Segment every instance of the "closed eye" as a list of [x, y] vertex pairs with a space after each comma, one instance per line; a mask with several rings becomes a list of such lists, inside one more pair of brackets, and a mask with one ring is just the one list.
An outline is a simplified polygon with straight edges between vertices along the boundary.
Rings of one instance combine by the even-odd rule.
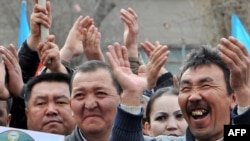
[[212, 85], [204, 84], [201, 86], [204, 90], [205, 89], [212, 87], [210, 86]]
[[62, 105], [68, 104], [68, 102], [62, 101], [58, 101], [57, 104]]
[[99, 92], [96, 92], [97, 97], [102, 97], [100, 98], [105, 97], [106, 97], [107, 93], [102, 91], [97, 91]]
[[191, 87], [181, 87], [180, 90], [182, 92], [187, 92], [191, 90]]
[[86, 96], [82, 93], [78, 93], [74, 95], [73, 98], [80, 99], [84, 98]]
[[46, 104], [45, 102], [37, 102], [36, 105], [38, 106], [42, 106]]

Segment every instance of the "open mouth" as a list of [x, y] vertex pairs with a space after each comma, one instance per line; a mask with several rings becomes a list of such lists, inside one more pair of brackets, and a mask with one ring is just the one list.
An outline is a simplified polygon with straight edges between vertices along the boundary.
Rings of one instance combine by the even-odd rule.
[[193, 109], [191, 112], [191, 114], [192, 118], [196, 119], [200, 119], [206, 116], [207, 114], [208, 116], [209, 110], [205, 109]]
[[189, 115], [194, 119], [196, 120], [205, 118], [211, 111], [211, 107], [209, 106], [207, 102], [203, 101], [199, 101], [195, 102], [192, 102], [188, 103], [187, 108], [188, 115]]

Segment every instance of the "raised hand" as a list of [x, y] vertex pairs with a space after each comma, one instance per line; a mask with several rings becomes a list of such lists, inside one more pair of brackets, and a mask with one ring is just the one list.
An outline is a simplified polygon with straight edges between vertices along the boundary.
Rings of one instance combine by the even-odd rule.
[[[53, 35], [49, 35], [47, 38], [46, 42], [44, 44], [43, 42], [39, 43], [38, 48], [38, 53], [40, 60], [44, 66], [45, 66], [51, 70], [49, 71], [56, 72], [67, 73], [67, 72], [66, 68], [62, 65], [60, 57], [59, 48], [54, 42], [55, 38]], [[52, 63], [46, 63], [50, 61]]]
[[138, 49], [137, 44], [139, 28], [138, 21], [137, 22], [138, 17], [134, 10], [131, 8], [126, 9], [128, 10], [122, 9], [121, 9], [120, 13], [121, 13], [120, 17], [124, 23], [124, 37], [123, 35], [124, 44], [126, 47], [128, 52], [128, 56], [130, 57], [134, 57], [138, 58]]
[[147, 66], [147, 73], [148, 89], [151, 89], [155, 87], [157, 81], [159, 76], [164, 72], [165, 74], [166, 70], [164, 68], [164, 66], [170, 53], [167, 46], [160, 45], [159, 41], [158, 43], [157, 41], [155, 46], [151, 43], [149, 41], [145, 41], [147, 42], [141, 44], [143, 49], [149, 57], [149, 60]]
[[156, 46], [151, 43], [152, 42], [146, 41], [141, 43], [140, 44], [140, 45], [143, 50], [148, 57], [150, 57], [151, 54], [156, 47], [154, 47]]
[[40, 5], [36, 3], [35, 3], [30, 19], [30, 26], [31, 32], [29, 38], [28, 36], [27, 43], [28, 45], [32, 50], [37, 51], [37, 47], [39, 43], [41, 40], [41, 36], [40, 25], [42, 25], [46, 27], [46, 28], [50, 28], [52, 24], [52, 19], [51, 8], [50, 1], [46, 1], [46, 8], [45, 8]]
[[112, 45], [108, 46], [108, 49], [107, 56], [110, 64], [115, 76], [120, 84], [123, 90], [122, 96], [121, 97], [122, 103], [128, 106], [140, 106], [140, 102], [141, 96], [143, 93], [147, 88], [146, 72], [145, 68], [140, 68], [137, 76], [136, 74], [135, 74], [131, 71], [130, 66], [128, 59], [128, 55], [127, 50], [125, 47], [121, 47], [119, 43], [114, 43], [114, 45]]
[[90, 60], [100, 60], [104, 62], [105, 62], [105, 59], [100, 46], [101, 38], [101, 34], [98, 30], [94, 25], [91, 25], [91, 26], [87, 32], [85, 37], [85, 41], [83, 41], [84, 47], [84, 53], [87, 59]]
[[164, 67], [165, 64], [170, 53], [167, 46], [164, 46], [162, 45], [157, 41], [154, 46], [151, 42], [147, 41], [146, 41], [141, 43], [141, 47], [146, 54], [149, 58], [149, 60], [147, 66], [147, 71], [148, 85], [148, 89], [152, 89], [156, 84], [158, 77], [162, 74], [167, 72], [167, 71]]
[[222, 59], [228, 66], [230, 70], [230, 84], [234, 92], [239, 105], [240, 106], [242, 107], [250, 105], [250, 59], [246, 49], [245, 46], [233, 37], [229, 37], [228, 39], [224, 38], [221, 39], [219, 44], [218, 45], [219, 54]]
[[23, 88], [23, 85], [22, 72], [19, 64], [17, 52], [15, 47], [12, 43], [11, 45], [10, 43], [9, 48], [0, 47], [0, 52], [2, 55], [3, 62], [5, 66], [7, 73], [7, 75], [6, 86], [11, 96], [17, 97], [20, 95]]
[[81, 55], [84, 51], [83, 47], [85, 43], [86, 35], [87, 31], [91, 25], [94, 25], [94, 20], [88, 16], [85, 17], [79, 16], [77, 20], [75, 22], [68, 34], [67, 38], [64, 45], [60, 51], [60, 53], [61, 59], [69, 63], [73, 57]]
[[[10, 96], [8, 89], [7, 91], [6, 82], [6, 78], [5, 80], [6, 76], [6, 73], [5, 66], [3, 62], [1, 62], [0, 65], [0, 75], [1, 73], [0, 78], [0, 100], [5, 100], [9, 98]], [[3, 51], [5, 48], [6, 47], [0, 46], [0, 51], [3, 52]]]

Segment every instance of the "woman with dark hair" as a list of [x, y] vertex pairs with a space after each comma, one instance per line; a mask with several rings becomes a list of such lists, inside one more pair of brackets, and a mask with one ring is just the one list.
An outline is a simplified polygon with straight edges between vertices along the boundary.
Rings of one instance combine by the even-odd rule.
[[187, 126], [187, 123], [184, 118], [181, 111], [180, 107], [178, 103], [178, 91], [176, 88], [172, 87], [164, 87], [159, 89], [151, 96], [151, 97], [147, 105], [146, 112], [146, 118], [147, 122], [144, 124], [146, 124], [146, 128], [148, 132], [149, 136], [155, 137], [156, 136], [162, 135], [177, 136], [181, 136], [185, 135]]

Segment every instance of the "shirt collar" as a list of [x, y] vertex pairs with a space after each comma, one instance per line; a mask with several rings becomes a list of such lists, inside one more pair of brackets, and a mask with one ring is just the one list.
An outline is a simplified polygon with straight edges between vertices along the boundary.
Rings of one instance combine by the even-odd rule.
[[78, 131], [82, 140], [83, 141], [87, 141], [85, 137], [83, 135], [80, 130], [80, 128], [78, 128]]

